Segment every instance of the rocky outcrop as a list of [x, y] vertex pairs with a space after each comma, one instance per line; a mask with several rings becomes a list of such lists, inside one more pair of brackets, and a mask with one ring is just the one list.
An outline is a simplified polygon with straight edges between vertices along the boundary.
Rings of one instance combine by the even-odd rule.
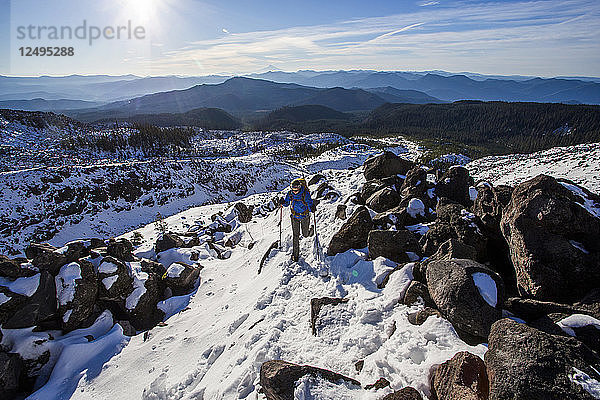
[[113, 257], [109, 256], [103, 258], [98, 268], [99, 291], [99, 298], [120, 303], [132, 292], [132, 289], [133, 280], [129, 274], [129, 271], [127, 267], [124, 263]]
[[467, 352], [459, 352], [450, 360], [445, 362], [436, 368], [431, 380], [431, 400], [487, 400], [489, 395], [489, 385], [485, 363], [477, 356]]
[[159, 277], [153, 274], [147, 274], [143, 273], [138, 275], [134, 280], [134, 290], [126, 300], [126, 307], [131, 324], [138, 330], [145, 330], [150, 329], [163, 319], [164, 313], [160, 310], [156, 308], [157, 303], [161, 300], [164, 287]]
[[378, 156], [367, 159], [364, 164], [364, 175], [366, 180], [379, 179], [399, 174], [405, 176], [407, 172], [414, 167], [413, 163], [407, 160], [401, 158], [390, 152], [385, 152]]
[[550, 400], [593, 399], [594, 397], [583, 388], [584, 374], [596, 381], [600, 380], [600, 376], [597, 371], [600, 364], [600, 359], [585, 345], [573, 338], [551, 335], [508, 319], [501, 319], [492, 326], [488, 341], [489, 349], [484, 356], [490, 383], [490, 400], [517, 399], [546, 399]]
[[456, 239], [449, 239], [441, 244], [433, 255], [426, 259], [417, 263], [413, 269], [413, 273], [415, 280], [425, 283], [426, 281], [426, 275], [427, 265], [432, 262], [438, 260], [437, 261], [455, 259], [466, 259], [475, 260], [477, 256], [476, 250], [471, 246], [467, 245]]
[[404, 229], [395, 231], [381, 230], [371, 230], [368, 235], [367, 245], [369, 253], [369, 257], [372, 259], [382, 256], [396, 262], [402, 263], [403, 262], [415, 261], [407, 252], [416, 257], [420, 256], [421, 250], [417, 239], [412, 232]]
[[[452, 323], [459, 333], [463, 332], [483, 340], [487, 339], [491, 325], [497, 320], [501, 318], [501, 306], [504, 300], [504, 288], [501, 278], [495, 273], [483, 265], [471, 260], [459, 259], [435, 261], [428, 264], [426, 276], [429, 292], [433, 301], [446, 319]], [[483, 274], [488, 277], [484, 282], [489, 285], [493, 282], [494, 286], [489, 288], [489, 295], [496, 297], [494, 306], [489, 304], [493, 299], [485, 299], [476, 284], [474, 274]]]
[[263, 390], [264, 394], [268, 400], [294, 400], [294, 394], [295, 382], [306, 375], [318, 376], [335, 384], [340, 381], [344, 381], [360, 387], [360, 382], [340, 374], [327, 370], [305, 365], [299, 365], [281, 360], [272, 360], [262, 364], [260, 372], [260, 383]]
[[331, 256], [348, 250], [354, 248], [358, 249], [366, 247], [368, 235], [372, 228], [373, 224], [370, 214], [366, 207], [362, 206], [356, 209], [353, 214], [344, 224], [336, 234], [332, 238], [328, 247], [327, 254]]
[[107, 254], [120, 260], [125, 261], [134, 261], [135, 259], [133, 252], [133, 247], [132, 243], [128, 240], [124, 238], [116, 239], [112, 239], [108, 241], [106, 250]]
[[600, 287], [600, 218], [586, 208], [586, 204], [600, 203], [599, 198], [570, 182], [560, 182], [549, 176], [541, 175], [517, 186], [512, 195], [510, 203], [504, 210], [501, 222], [501, 229], [510, 249], [511, 258], [515, 269], [519, 292], [523, 295], [541, 300], [554, 301], [573, 301], [593, 288]]
[[436, 186], [435, 190], [438, 197], [445, 197], [461, 204], [466, 207], [470, 207], [472, 203], [469, 193], [469, 189], [473, 184], [473, 178], [470, 177], [467, 169], [461, 166], [451, 166], [448, 170], [442, 177]]
[[247, 207], [243, 202], [239, 202], [235, 204], [234, 209], [237, 215], [240, 222], [243, 223], [251, 222], [252, 218], [253, 206]]

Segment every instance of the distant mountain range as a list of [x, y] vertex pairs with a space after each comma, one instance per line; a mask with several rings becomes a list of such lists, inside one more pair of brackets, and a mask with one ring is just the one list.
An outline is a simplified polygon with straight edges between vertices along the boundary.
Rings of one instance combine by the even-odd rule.
[[86, 76], [76, 75], [61, 77], [12, 77], [0, 76], [0, 107], [16, 109], [63, 112], [76, 110], [88, 120], [107, 118], [97, 113], [114, 112], [117, 117], [128, 117], [142, 113], [182, 113], [199, 108], [221, 108], [231, 113], [266, 112], [285, 106], [315, 104], [327, 106], [339, 111], [370, 110], [386, 102], [397, 102], [418, 104], [450, 102], [461, 100], [540, 102], [575, 104], [600, 104], [600, 78], [586, 77], [543, 78], [520, 76], [492, 76], [470, 73], [456, 75], [442, 71], [419, 72], [387, 71], [319, 71], [304, 70], [295, 72], [271, 71], [240, 77], [217, 75], [190, 77], [165, 76], [159, 77], [140, 77], [133, 75], [111, 76], [104, 75]]
[[401, 103], [411, 103], [420, 99], [419, 103], [434, 102], [438, 103], [442, 101], [420, 93], [411, 92], [405, 98], [402, 91], [395, 92], [380, 88], [381, 95], [361, 89], [329, 88], [319, 88], [240, 77], [236, 77], [219, 84], [208, 84], [198, 85], [188, 89], [157, 93], [128, 100], [110, 103], [102, 106], [86, 109], [69, 111], [67, 114], [83, 121], [89, 122], [109, 117], [124, 119], [140, 114], [173, 113], [183, 113], [201, 107], [219, 108], [231, 113], [248, 113], [267, 112], [286, 106], [313, 105], [322, 105], [341, 112], [360, 111], [368, 111], [388, 102]]

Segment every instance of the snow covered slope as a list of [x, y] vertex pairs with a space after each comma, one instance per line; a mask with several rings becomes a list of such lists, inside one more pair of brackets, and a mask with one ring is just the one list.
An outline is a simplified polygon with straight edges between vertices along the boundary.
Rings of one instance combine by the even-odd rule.
[[[354, 399], [379, 399], [386, 393], [410, 385], [428, 395], [429, 368], [451, 358], [456, 352], [466, 350], [483, 357], [487, 347], [481, 345], [473, 347], [461, 341], [448, 321], [431, 317], [421, 326], [410, 325], [407, 318], [420, 307], [401, 305], [398, 301], [412, 278], [412, 264], [393, 274], [385, 289], [377, 289], [376, 280], [397, 264], [382, 258], [366, 262], [366, 251], [351, 250], [326, 259], [331, 266], [331, 276], [327, 281], [320, 277], [314, 238], [301, 239], [301, 262], [291, 263], [291, 231], [288, 211], [284, 215], [282, 247], [271, 252], [259, 276], [258, 270], [261, 257], [279, 236], [277, 225], [279, 216], [276, 211], [265, 217], [259, 217], [239, 228], [243, 233], [242, 240], [228, 260], [202, 259], [201, 285], [193, 296], [184, 298], [164, 326], [152, 329], [147, 336], [134, 336], [127, 342], [118, 331], [110, 330], [87, 345], [91, 356], [97, 355], [104, 364], [90, 361], [94, 369], [86, 371], [86, 363], [81, 360], [86, 351], [86, 344], [77, 343], [78, 357], [66, 346], [57, 365], [71, 365], [71, 371], [59, 370], [31, 399], [44, 399], [59, 395], [63, 398], [84, 399], [110, 398], [115, 399], [248, 399], [263, 398], [258, 394], [260, 366], [266, 360], [279, 359], [330, 369], [369, 384], [384, 376], [391, 381], [391, 387], [377, 392], [348, 386], [346, 397]], [[323, 172], [330, 185], [343, 195], [338, 199], [321, 202], [315, 214], [320, 243], [327, 243], [344, 221], [335, 218], [336, 207], [365, 182], [361, 169], [349, 171], [328, 170]], [[226, 209], [226, 205], [209, 205], [190, 209], [165, 220], [173, 231], [184, 230], [189, 221], [206, 220], [217, 211]], [[336, 306], [325, 306], [321, 311], [317, 337], [310, 333], [310, 298], [325, 296], [349, 298], [348, 303]], [[136, 253], [147, 257], [152, 255], [152, 246], [157, 236], [156, 227], [152, 224], [138, 230], [145, 238]], [[335, 389], [335, 395], [323, 384], [320, 398], [339, 398], [340, 388]], [[262, 204], [270, 195], [254, 195], [244, 201], [248, 204]], [[316, 390], [314, 386], [300, 384], [296, 391], [312, 399], [305, 391]], [[354, 363], [364, 359], [363, 372], [357, 372]], [[106, 353], [112, 350], [115, 355], [107, 361]], [[349, 202], [349, 214], [354, 206]]]
[[540, 174], [550, 175], [556, 178], [565, 178], [573, 181], [596, 193], [600, 193], [600, 143], [586, 144], [574, 146], [553, 148], [545, 151], [529, 154], [517, 154], [502, 156], [492, 156], [478, 159], [465, 166], [470, 170], [470, 174], [477, 180], [484, 180], [496, 184], [503, 184], [514, 185], [532, 178]]

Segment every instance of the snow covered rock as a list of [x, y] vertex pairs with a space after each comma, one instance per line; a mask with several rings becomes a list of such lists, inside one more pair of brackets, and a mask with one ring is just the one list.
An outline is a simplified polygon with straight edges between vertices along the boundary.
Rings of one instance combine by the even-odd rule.
[[117, 302], [121, 302], [130, 294], [133, 289], [133, 280], [130, 276], [127, 266], [122, 262], [110, 256], [103, 258], [98, 268], [98, 278], [101, 284], [99, 286], [99, 298], [106, 300]]
[[427, 181], [427, 171], [420, 166], [416, 166], [408, 172], [404, 181], [399, 191], [402, 198], [424, 197], [426, 193], [428, 188]]
[[23, 370], [23, 361], [19, 355], [17, 354], [0, 351], [0, 398], [5, 399], [14, 399], [20, 390], [21, 371]]
[[142, 272], [140, 266], [139, 271], [136, 266], [132, 266], [132, 271], [134, 275], [134, 291], [126, 298], [125, 305], [131, 324], [138, 330], [145, 330], [150, 329], [163, 319], [165, 313], [157, 308], [157, 304], [161, 300], [164, 289], [164, 284], [158, 275]]
[[368, 159], [364, 163], [364, 175], [366, 180], [379, 179], [395, 175], [406, 175], [407, 172], [414, 167], [414, 163], [397, 156], [393, 153], [387, 151], [382, 154]]
[[133, 254], [133, 247], [132, 243], [128, 240], [124, 238], [121, 238], [117, 240], [112, 239], [108, 241], [107, 246], [107, 254], [120, 260], [125, 261], [133, 261], [135, 258]]
[[92, 315], [97, 297], [98, 287], [98, 278], [91, 263], [83, 258], [75, 262], [70, 263], [63, 266], [55, 278], [56, 286], [56, 294], [58, 301], [58, 313], [62, 320], [61, 326], [64, 331], [70, 331], [82, 327]]
[[514, 191], [510, 202], [503, 212], [501, 227], [503, 234], [509, 245], [511, 258], [516, 271], [516, 275], [519, 291], [523, 294], [540, 300], [561, 301], [571, 301], [576, 300], [591, 289], [600, 286], [600, 218], [592, 212], [591, 206], [586, 209], [586, 201], [572, 190], [581, 191], [600, 206], [600, 198], [568, 182], [560, 182], [550, 176], [541, 175], [517, 186]]
[[461, 242], [459, 239], [449, 239], [441, 244], [435, 253], [427, 259], [417, 263], [413, 270], [413, 274], [416, 280], [425, 283], [426, 281], [426, 271], [428, 263], [438, 260], [461, 259], [468, 259], [472, 260], [476, 259], [477, 254], [474, 248]]
[[395, 231], [381, 230], [371, 230], [368, 235], [367, 244], [370, 259], [374, 259], [381, 256], [399, 263], [417, 260], [411, 259], [411, 254], [418, 258], [421, 250], [417, 239], [412, 232], [404, 229]]
[[299, 365], [281, 360], [272, 360], [262, 364], [260, 371], [260, 383], [267, 400], [290, 400], [294, 399], [294, 391], [296, 382], [306, 375], [310, 375], [314, 377], [320, 377], [332, 383], [338, 384], [342, 381], [355, 385], [360, 389], [360, 382], [340, 374], [325, 369], [304, 365]]
[[368, 235], [374, 225], [370, 214], [367, 208], [363, 206], [356, 208], [353, 214], [344, 224], [337, 233], [334, 234], [329, 244], [327, 254], [331, 256], [344, 252], [350, 249], [361, 249], [366, 247]]
[[194, 266], [179, 262], [171, 264], [167, 270], [164, 279], [164, 281], [168, 287], [172, 290], [173, 295], [177, 296], [189, 293], [194, 289], [195, 284], [199, 277], [200, 272], [203, 267], [201, 266]]
[[51, 329], [56, 329], [60, 326], [55, 320], [57, 309], [57, 303], [55, 279], [48, 271], [41, 271], [39, 279], [39, 283], [35, 292], [24, 304], [20, 304], [18, 308], [1, 327], [8, 329], [15, 329], [36, 326], [42, 326]]
[[446, 197], [461, 204], [466, 207], [472, 206], [472, 201], [469, 192], [469, 188], [474, 184], [473, 179], [469, 175], [469, 171], [465, 168], [461, 166], [452, 166], [444, 174], [436, 186], [435, 191], [439, 197]]
[[14, 278], [29, 277], [34, 275], [38, 272], [30, 268], [26, 268], [22, 266], [27, 263], [27, 259], [11, 259], [3, 255], [0, 255], [0, 277]]
[[574, 377], [578, 374], [576, 370], [584, 372], [587, 376], [596, 381], [600, 380], [600, 375], [597, 371], [600, 360], [589, 348], [574, 338], [551, 335], [536, 329], [509, 319], [502, 319], [493, 324], [488, 341], [489, 349], [484, 356], [490, 383], [490, 400], [513, 399], [547, 399], [552, 400], [575, 399], [592, 399], [597, 397], [586, 391], [586, 386]]
[[[450, 321], [459, 333], [465, 333], [485, 340], [489, 333], [491, 325], [502, 316], [501, 306], [504, 300], [504, 288], [501, 278], [494, 272], [483, 265], [471, 260], [463, 259], [453, 259], [449, 260], [434, 261], [428, 264], [426, 275], [427, 285], [432, 299], [444, 317]], [[495, 284], [493, 288], [486, 288], [495, 295], [497, 301], [493, 307], [485, 298], [489, 292], [482, 289], [473, 278], [473, 273], [483, 273], [490, 277]]]
[[445, 362], [438, 367], [433, 374], [431, 381], [431, 399], [436, 400], [487, 400], [489, 395], [489, 385], [486, 368], [485, 364], [481, 358], [468, 352], [459, 352], [450, 360]]
[[183, 247], [184, 243], [183, 239], [181, 239], [178, 235], [174, 233], [167, 232], [161, 235], [160, 235], [156, 242], [155, 247], [155, 252], [158, 253], [168, 250], [172, 248], [178, 248]]
[[473, 247], [476, 252], [475, 260], [484, 262], [487, 258], [487, 238], [484, 236], [479, 228], [480, 221], [475, 215], [469, 212], [462, 206], [442, 197], [438, 203], [436, 210], [437, 218], [435, 223], [421, 239], [423, 250], [425, 255], [432, 255], [437, 251], [440, 245], [450, 239], [457, 239], [463, 243]]

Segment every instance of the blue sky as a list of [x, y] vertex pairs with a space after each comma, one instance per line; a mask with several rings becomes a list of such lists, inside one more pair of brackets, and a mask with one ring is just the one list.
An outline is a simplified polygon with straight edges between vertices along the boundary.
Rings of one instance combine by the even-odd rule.
[[[0, 75], [64, 75], [73, 74], [200, 75], [224, 73], [239, 74], [260, 71], [271, 65], [286, 71], [303, 69], [330, 70], [342, 69], [467, 71], [487, 74], [553, 76], [600, 76], [600, 0], [538, 0], [534, 1], [448, 0], [293, 1], [189, 0], [0, 0]], [[128, 24], [144, 27], [144, 39], [96, 40], [91, 46], [88, 40], [17, 37], [19, 26], [80, 26], [83, 20], [101, 29]], [[70, 46], [76, 51], [73, 57], [21, 57], [19, 47]]]

